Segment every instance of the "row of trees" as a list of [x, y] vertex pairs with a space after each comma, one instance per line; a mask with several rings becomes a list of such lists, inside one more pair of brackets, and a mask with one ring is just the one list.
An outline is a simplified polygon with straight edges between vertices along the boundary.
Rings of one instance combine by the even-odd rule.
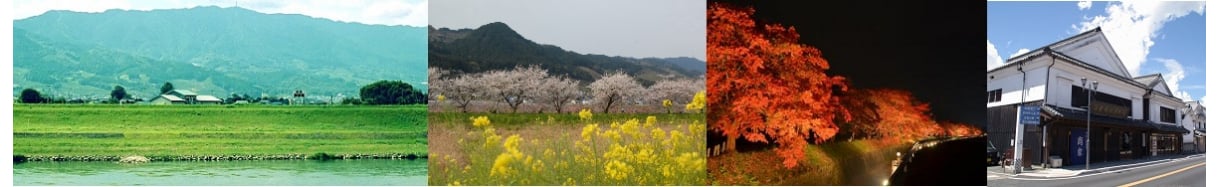
[[848, 92], [839, 104], [847, 108], [852, 118], [838, 123], [840, 127], [839, 136], [848, 139], [864, 138], [897, 141], [909, 141], [931, 136], [968, 136], [981, 135], [982, 131], [964, 124], [942, 121], [935, 121], [930, 114], [929, 104], [919, 101], [908, 91], [892, 89], [857, 89]]
[[[426, 104], [428, 99], [421, 91], [402, 81], [390, 81], [382, 80], [362, 87], [360, 90], [360, 98], [345, 98], [343, 104], [386, 105], [411, 104]], [[19, 96], [19, 101], [23, 103], [52, 103], [54, 99], [45, 97], [38, 91], [32, 88], [27, 88], [22, 90]], [[273, 102], [288, 102], [287, 98], [253, 97], [247, 94], [238, 94], [234, 93], [229, 97], [224, 99], [224, 103], [234, 103], [239, 100], [253, 102], [257, 102], [265, 100]], [[114, 103], [123, 102], [134, 99], [126, 90], [123, 86], [115, 86], [111, 92], [109, 100], [105, 103]], [[161, 94], [165, 94], [175, 89], [172, 83], [166, 82], [161, 88]], [[82, 99], [80, 102], [85, 103]], [[63, 103], [67, 103], [66, 99]]]
[[[660, 81], [647, 88], [634, 78], [620, 71], [609, 73], [586, 86], [581, 86], [581, 82], [570, 78], [565, 74], [551, 74], [546, 70], [536, 66], [519, 66], [510, 70], [495, 70], [479, 73], [454, 73], [447, 70], [432, 67], [428, 69], [429, 77], [429, 97], [449, 101], [463, 112], [469, 112], [471, 103], [477, 101], [493, 101], [504, 104], [515, 114], [525, 103], [535, 103], [557, 113], [562, 113], [565, 106], [572, 103], [590, 101], [604, 114], [631, 104], [672, 107], [672, 103], [689, 103], [693, 95], [705, 88], [705, 83], [700, 79], [674, 79]], [[670, 105], [663, 105], [667, 100]]]

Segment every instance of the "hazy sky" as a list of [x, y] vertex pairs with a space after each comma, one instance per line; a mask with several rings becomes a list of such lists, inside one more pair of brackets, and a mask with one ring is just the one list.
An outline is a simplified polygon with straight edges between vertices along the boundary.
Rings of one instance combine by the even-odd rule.
[[315, 17], [347, 22], [356, 22], [365, 24], [426, 26], [428, 19], [428, 0], [371, 0], [349, 1], [327, 0], [181, 0], [15, 0], [12, 14], [14, 20], [40, 15], [50, 10], [67, 10], [79, 12], [101, 12], [111, 9], [138, 10], [169, 9], [189, 8], [198, 6], [241, 7], [264, 13], [300, 14]]
[[636, 0], [536, 0], [514, 1], [460, 0], [444, 0], [430, 3], [431, 14], [429, 23], [435, 27], [456, 29], [465, 28], [475, 28], [491, 22], [504, 22], [526, 38], [538, 43], [556, 45], [562, 48], [584, 54], [602, 54], [612, 56], [641, 57], [689, 57], [706, 60], [705, 50], [706, 36], [706, 2], [702, 0], [676, 0], [672, 1]]

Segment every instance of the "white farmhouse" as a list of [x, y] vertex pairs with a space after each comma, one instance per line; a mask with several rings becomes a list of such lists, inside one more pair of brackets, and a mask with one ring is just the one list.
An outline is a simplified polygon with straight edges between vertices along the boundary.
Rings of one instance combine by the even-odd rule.
[[199, 95], [191, 91], [185, 90], [173, 90], [157, 97], [152, 99], [151, 103], [155, 105], [183, 104], [219, 104], [223, 102], [222, 100], [214, 96], [208, 95]]

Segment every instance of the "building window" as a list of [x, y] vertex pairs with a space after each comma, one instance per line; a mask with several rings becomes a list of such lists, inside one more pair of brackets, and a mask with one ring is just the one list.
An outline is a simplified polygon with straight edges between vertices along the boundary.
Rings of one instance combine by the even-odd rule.
[[987, 101], [988, 103], [997, 102], [1001, 100], [1001, 89], [994, 89], [996, 90], [992, 90], [988, 91], [988, 99]]
[[1176, 123], [1176, 114], [1174, 110], [1168, 108], [1162, 107], [1160, 109], [1160, 114], [1161, 122], [1172, 123]]
[[[1132, 108], [1132, 104], [1131, 100], [1100, 92], [1092, 92], [1093, 94], [1092, 98], [1093, 100], [1091, 109], [1093, 114], [1122, 118], [1131, 117]], [[1079, 108], [1086, 108], [1090, 103], [1088, 100], [1090, 92], [1078, 86], [1072, 86], [1071, 106]]]

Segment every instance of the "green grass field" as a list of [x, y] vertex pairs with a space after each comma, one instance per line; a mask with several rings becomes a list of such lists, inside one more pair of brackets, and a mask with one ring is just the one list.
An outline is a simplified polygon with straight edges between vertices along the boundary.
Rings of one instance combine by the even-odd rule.
[[404, 154], [427, 155], [427, 112], [425, 106], [265, 106], [256, 105], [222, 106], [74, 105], [13, 105], [14, 154], [29, 156], [116, 156], [139, 155], [187, 156], [236, 155], [269, 155], [325, 153], [332, 154]]

